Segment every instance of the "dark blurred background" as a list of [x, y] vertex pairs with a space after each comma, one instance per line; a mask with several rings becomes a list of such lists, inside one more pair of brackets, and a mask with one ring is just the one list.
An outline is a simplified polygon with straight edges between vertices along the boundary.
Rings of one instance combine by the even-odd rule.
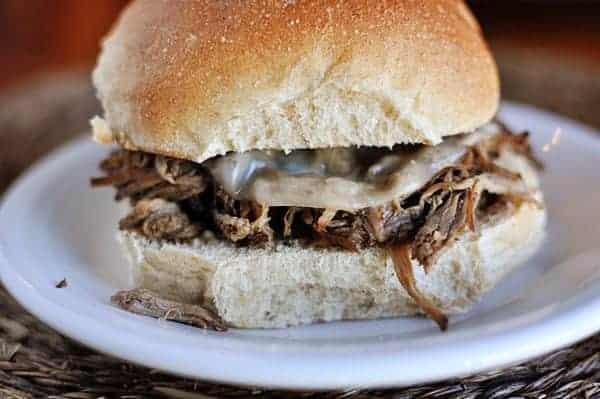
[[[87, 127], [87, 118], [98, 110], [88, 78], [99, 48], [99, 40], [108, 30], [128, 0], [0, 0], [0, 189], [27, 163], [65, 139]], [[469, 2], [480, 22], [500, 67], [504, 97], [528, 103], [565, 114], [600, 127], [600, 1], [550, 0], [474, 0]]]
[[[128, 0], [1, 0], [0, 5], [0, 88], [15, 84], [39, 72], [75, 66], [91, 66], [97, 54], [99, 40], [107, 31]], [[484, 29], [494, 48], [501, 50], [508, 46], [517, 46], [536, 53], [528, 56], [543, 55], [567, 58], [576, 57], [596, 68], [600, 62], [600, 2], [595, 1], [553, 0], [524, 1], [512, 0], [480, 0], [469, 2], [482, 24]]]
[[[0, 89], [30, 78], [37, 73], [76, 66], [90, 66], [94, 63], [100, 38], [105, 34], [128, 0], [0, 0]], [[579, 63], [579, 67], [599, 68], [600, 62], [600, 1], [550, 0], [527, 1], [511, 0], [475, 0], [469, 2], [479, 19], [494, 50], [505, 53], [507, 47], [521, 49], [523, 57], [552, 57]]]

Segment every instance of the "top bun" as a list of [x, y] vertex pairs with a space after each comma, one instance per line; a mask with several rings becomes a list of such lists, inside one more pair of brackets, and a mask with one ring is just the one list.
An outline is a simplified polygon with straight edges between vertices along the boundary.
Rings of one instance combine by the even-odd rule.
[[165, 0], [136, 0], [129, 6], [105, 41], [93, 77], [105, 114], [105, 121], [97, 119], [94, 124], [96, 138], [101, 142], [115, 141], [126, 147], [201, 162], [213, 156], [232, 151], [241, 152], [253, 149], [279, 149], [286, 150], [357, 145], [390, 146], [399, 143], [437, 144], [445, 136], [471, 131], [489, 121], [496, 111], [499, 98], [499, 84], [495, 63], [481, 35], [480, 28], [465, 4], [458, 0], [397, 0], [379, 1], [357, 0], [247, 0], [243, 1], [199, 0], [182, 2]]

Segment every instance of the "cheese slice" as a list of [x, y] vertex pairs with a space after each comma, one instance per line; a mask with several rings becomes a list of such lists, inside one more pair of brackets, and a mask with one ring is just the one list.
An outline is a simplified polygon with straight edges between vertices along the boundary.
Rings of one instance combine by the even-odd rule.
[[438, 171], [457, 162], [465, 153], [468, 147], [499, 132], [501, 128], [496, 124], [490, 123], [472, 133], [448, 138], [436, 146], [399, 145], [391, 149], [373, 148], [334, 148], [310, 150], [296, 150], [286, 154], [281, 151], [251, 151], [243, 153], [232, 153], [204, 162], [215, 178], [227, 192], [240, 199], [249, 199], [272, 206], [290, 206], [324, 208], [352, 211], [367, 207], [375, 206], [405, 197], [424, 186]]

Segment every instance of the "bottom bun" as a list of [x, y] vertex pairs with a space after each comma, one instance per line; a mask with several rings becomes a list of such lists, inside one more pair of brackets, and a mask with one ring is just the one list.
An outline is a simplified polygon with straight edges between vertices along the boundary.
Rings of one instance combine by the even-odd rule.
[[[391, 258], [384, 248], [370, 248], [355, 252], [336, 249], [325, 249], [280, 243], [269, 249], [239, 247], [217, 239], [197, 240], [190, 244], [151, 241], [136, 233], [120, 231], [119, 238], [130, 260], [132, 280], [135, 286], [149, 289], [166, 298], [189, 303], [212, 303], [223, 320], [232, 326], [246, 328], [274, 328], [319, 322], [347, 319], [369, 319], [418, 314], [420, 310], [398, 281]], [[494, 286], [507, 274], [533, 254], [543, 240], [546, 215], [544, 210], [531, 203], [524, 203], [510, 214], [494, 217], [481, 226], [477, 233], [467, 232], [441, 252], [440, 257], [427, 274], [414, 259], [413, 266], [418, 289], [447, 315], [467, 311], [479, 297]]]

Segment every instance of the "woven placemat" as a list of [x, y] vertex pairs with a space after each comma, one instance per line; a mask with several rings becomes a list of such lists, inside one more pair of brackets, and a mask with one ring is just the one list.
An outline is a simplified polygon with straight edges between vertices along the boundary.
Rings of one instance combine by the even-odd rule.
[[[91, 351], [60, 335], [33, 317], [11, 299], [4, 289], [0, 287], [0, 398], [136, 398], [173, 398], [188, 399], [257, 397], [262, 398], [533, 398], [600, 398], [600, 334], [574, 346], [518, 366], [440, 383], [382, 391], [355, 391], [322, 393], [273, 391], [235, 387], [176, 377], [134, 365]], [[86, 128], [88, 118], [99, 111], [88, 78], [88, 71], [47, 76], [4, 93], [0, 98], [0, 191], [27, 165], [44, 153]], [[597, 104], [588, 106], [593, 113]], [[571, 104], [564, 109], [569, 113]]]

